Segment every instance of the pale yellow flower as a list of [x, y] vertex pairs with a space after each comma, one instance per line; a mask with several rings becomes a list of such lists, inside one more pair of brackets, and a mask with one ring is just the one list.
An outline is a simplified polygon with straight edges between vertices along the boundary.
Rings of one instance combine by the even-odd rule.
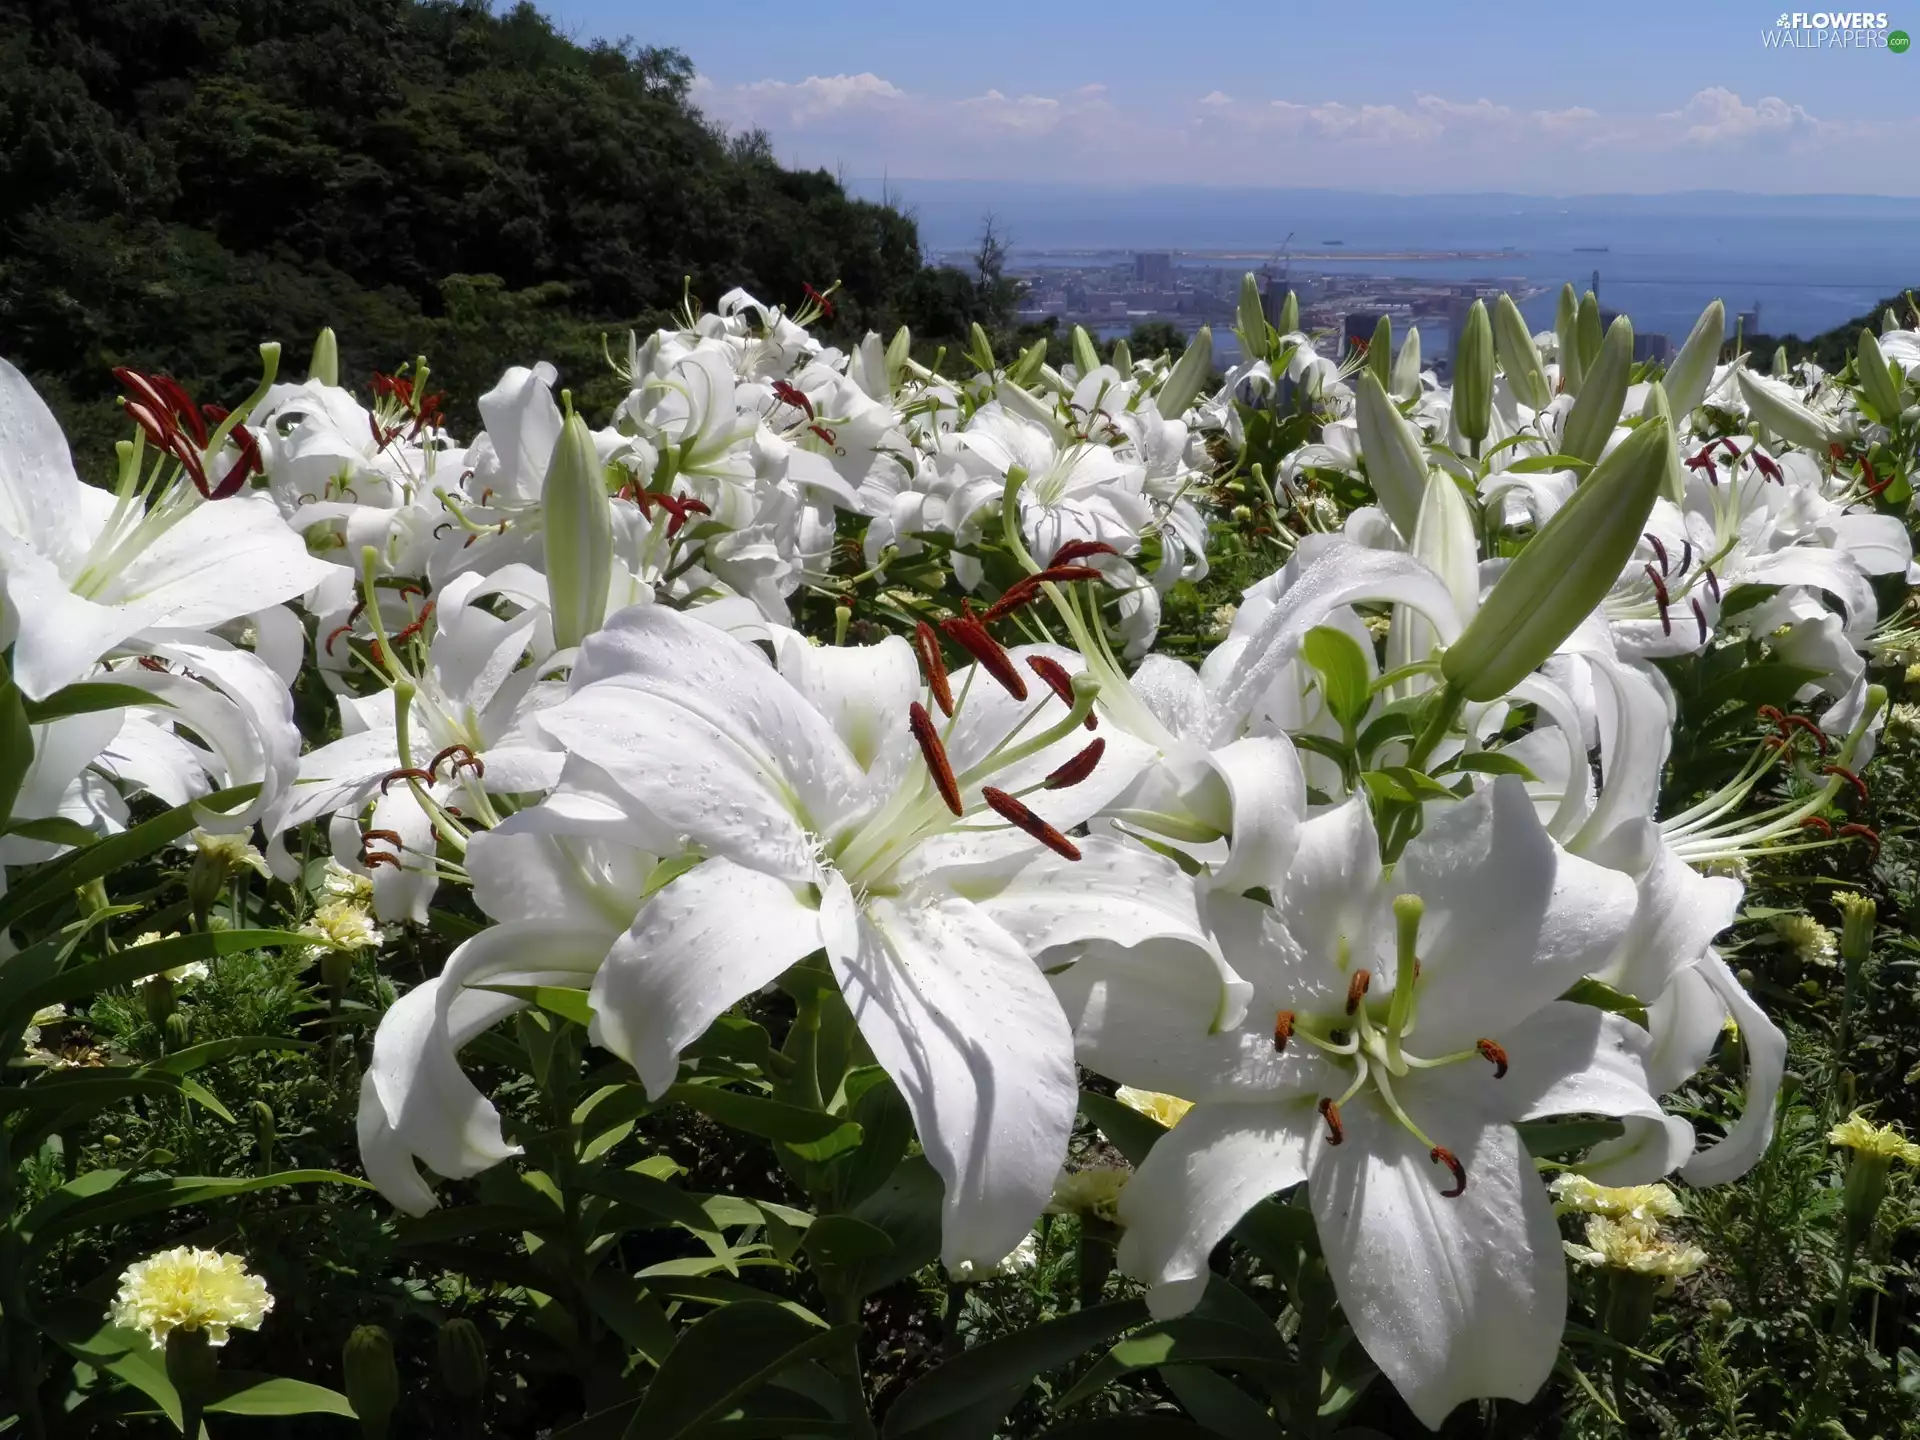
[[1673, 1279], [1693, 1274], [1707, 1261], [1706, 1253], [1697, 1246], [1664, 1238], [1655, 1223], [1595, 1216], [1588, 1220], [1586, 1229], [1587, 1245], [1564, 1241], [1565, 1252], [1575, 1261], [1587, 1265]]
[[1875, 1125], [1857, 1110], [1829, 1131], [1829, 1143], [1890, 1160], [1897, 1159], [1920, 1166], [1920, 1145], [1910, 1140], [1898, 1125]]
[[365, 908], [345, 900], [337, 900], [321, 905], [300, 929], [300, 933], [312, 936], [325, 948], [342, 949], [356, 949], [380, 944], [380, 933]]
[[1903, 731], [1920, 736], [1920, 705], [1897, 703], [1890, 707], [1887, 717], [1886, 726], [1887, 731]]
[[1170, 1129], [1180, 1121], [1192, 1107], [1192, 1102], [1168, 1094], [1137, 1089], [1129, 1086], [1120, 1086], [1116, 1092], [1115, 1099]]
[[108, 1316], [119, 1327], [146, 1332], [154, 1348], [163, 1348], [173, 1330], [204, 1331], [211, 1346], [225, 1345], [233, 1328], [258, 1329], [274, 1302], [263, 1279], [249, 1273], [241, 1257], [213, 1250], [178, 1247], [133, 1264], [122, 1274], [120, 1288]]
[[1669, 1186], [1659, 1183], [1625, 1187], [1603, 1186], [1573, 1172], [1565, 1172], [1555, 1178], [1550, 1187], [1557, 1201], [1568, 1210], [1611, 1219], [1649, 1223], [1685, 1214], [1678, 1196]]
[[[211, 973], [206, 962], [192, 961], [161, 972], [167, 980], [176, 985], [185, 985], [206, 977]], [[180, 937], [180, 932], [168, 932], [148, 931], [140, 934], [131, 941], [129, 948], [134, 948]]]
[[243, 868], [250, 869], [264, 879], [271, 879], [271, 874], [264, 856], [251, 842], [246, 834], [216, 834], [196, 829], [189, 837], [189, 846], [198, 853], [220, 862], [229, 875]]
[[1215, 608], [1211, 615], [1207, 638], [1216, 641], [1222, 640], [1226, 638], [1237, 615], [1237, 605], [1226, 604]]
[[1772, 919], [1772, 927], [1779, 936], [1787, 941], [1802, 963], [1829, 966], [1834, 965], [1838, 950], [1837, 940], [1833, 932], [1804, 914], [1775, 915]]
[[373, 888], [371, 877], [351, 871], [336, 860], [329, 859], [326, 864], [321, 887], [323, 893], [331, 899], [347, 901], [364, 908], [372, 906]]
[[36, 1050], [40, 1045], [42, 1027], [59, 1023], [67, 1018], [67, 1007], [63, 1002], [42, 1007], [34, 1013], [23, 1032], [23, 1044], [30, 1050]]
[[1112, 1224], [1118, 1222], [1117, 1207], [1120, 1193], [1130, 1177], [1130, 1171], [1116, 1168], [1097, 1167], [1074, 1172], [1062, 1172], [1055, 1182], [1052, 1198], [1046, 1207], [1047, 1212], [1058, 1215], [1076, 1215]]

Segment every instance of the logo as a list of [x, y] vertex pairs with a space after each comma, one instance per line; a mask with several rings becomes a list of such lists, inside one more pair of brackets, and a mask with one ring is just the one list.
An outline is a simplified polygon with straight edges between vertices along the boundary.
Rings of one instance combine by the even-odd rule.
[[1773, 28], [1762, 32], [1763, 47], [1771, 49], [1833, 50], [1838, 49], [1884, 49], [1903, 54], [1911, 44], [1906, 31], [1890, 30], [1887, 12], [1818, 12], [1780, 12]]

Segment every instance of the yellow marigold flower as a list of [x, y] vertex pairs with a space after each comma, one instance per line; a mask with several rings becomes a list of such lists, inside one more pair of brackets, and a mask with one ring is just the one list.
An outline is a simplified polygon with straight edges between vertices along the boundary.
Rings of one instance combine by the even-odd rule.
[[365, 908], [346, 900], [337, 900], [321, 905], [300, 929], [300, 933], [315, 937], [324, 947], [338, 949], [354, 949], [377, 945], [380, 941], [380, 933]]
[[1215, 608], [1211, 615], [1207, 638], [1216, 641], [1225, 639], [1229, 633], [1237, 614], [1237, 605], [1226, 604]]
[[1550, 1187], [1557, 1201], [1569, 1210], [1612, 1219], [1648, 1223], [1680, 1216], [1685, 1212], [1677, 1194], [1666, 1184], [1652, 1184], [1624, 1187], [1607, 1187], [1570, 1171], [1555, 1178]]
[[1112, 1224], [1118, 1223], [1117, 1208], [1120, 1192], [1130, 1177], [1130, 1171], [1108, 1167], [1097, 1167], [1075, 1172], [1064, 1172], [1056, 1179], [1052, 1198], [1046, 1207], [1048, 1213], [1060, 1215], [1076, 1215]]
[[189, 837], [189, 846], [199, 854], [219, 863], [229, 875], [243, 868], [250, 869], [264, 879], [271, 879], [271, 874], [264, 856], [251, 842], [247, 834], [215, 834], [196, 829]]
[[[1890, 731], [1903, 731], [1920, 736], [1920, 705], [1897, 703], [1890, 707], [1885, 727]], [[1915, 666], [1915, 670], [1920, 670], [1920, 666]]]
[[1920, 1145], [1910, 1140], [1898, 1125], [1876, 1125], [1856, 1110], [1829, 1131], [1828, 1138], [1832, 1145], [1845, 1147], [1888, 1160], [1897, 1159], [1920, 1166]]
[[1706, 1253], [1697, 1246], [1663, 1237], [1656, 1224], [1596, 1215], [1588, 1221], [1586, 1229], [1587, 1245], [1564, 1241], [1565, 1252], [1578, 1263], [1671, 1279], [1693, 1274], [1707, 1261]]
[[329, 859], [326, 864], [321, 886], [323, 893], [331, 899], [348, 901], [363, 908], [371, 907], [373, 895], [372, 877], [351, 871], [336, 860]]
[[177, 1247], [131, 1265], [122, 1275], [120, 1288], [108, 1316], [119, 1327], [146, 1332], [154, 1348], [163, 1348], [173, 1330], [204, 1331], [211, 1346], [225, 1345], [233, 1328], [258, 1329], [274, 1302], [263, 1279], [248, 1273], [240, 1256], [212, 1250]]
[[1788, 942], [1804, 964], [1832, 966], [1838, 951], [1837, 939], [1832, 932], [1805, 914], [1791, 914], [1772, 917], [1772, 927], [1779, 936]]
[[1116, 1091], [1115, 1098], [1129, 1107], [1170, 1129], [1192, 1109], [1192, 1102], [1171, 1095], [1122, 1086]]

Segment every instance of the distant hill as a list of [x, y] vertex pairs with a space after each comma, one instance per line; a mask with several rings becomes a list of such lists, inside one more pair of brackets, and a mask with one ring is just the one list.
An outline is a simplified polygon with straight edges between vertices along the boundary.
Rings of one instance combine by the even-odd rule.
[[829, 174], [782, 169], [762, 134], [730, 136], [708, 123], [688, 100], [693, 66], [681, 53], [627, 43], [575, 45], [528, 3], [503, 11], [444, 0], [43, 0], [0, 7], [0, 348], [47, 392], [83, 453], [97, 463], [123, 427], [110, 405], [118, 363], [168, 371], [203, 399], [233, 401], [250, 386], [258, 340], [281, 339], [296, 374], [320, 325], [338, 328], [345, 374], [359, 378], [426, 351], [455, 403], [469, 403], [509, 360], [555, 359], [566, 382], [605, 385], [599, 333], [657, 319], [681, 300], [683, 281], [708, 302], [738, 283], [771, 302], [798, 303], [806, 286], [841, 281], [836, 328], [847, 334], [904, 320], [961, 335], [979, 307], [961, 276], [924, 271], [915, 223], [888, 205], [849, 197]]
[[1770, 357], [1780, 344], [1785, 343], [1791, 360], [1810, 358], [1825, 369], [1837, 372], [1856, 352], [1860, 330], [1869, 328], [1879, 335], [1886, 312], [1893, 311], [1902, 328], [1920, 328], [1920, 283], [1900, 295], [1884, 298], [1871, 310], [1809, 340], [1802, 340], [1794, 336], [1778, 337], [1762, 334], [1744, 337], [1743, 344], [1752, 353], [1764, 359]]

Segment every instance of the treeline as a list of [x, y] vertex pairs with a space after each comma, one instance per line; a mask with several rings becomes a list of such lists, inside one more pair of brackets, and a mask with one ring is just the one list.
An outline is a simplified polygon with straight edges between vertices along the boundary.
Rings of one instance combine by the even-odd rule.
[[1881, 332], [1885, 315], [1891, 312], [1900, 328], [1920, 328], [1920, 286], [1881, 300], [1868, 312], [1807, 340], [1792, 336], [1778, 337], [1760, 334], [1745, 337], [1742, 346], [1765, 362], [1782, 343], [1786, 346], [1790, 360], [1810, 359], [1829, 372], [1839, 371], [1855, 353], [1861, 329], [1871, 329], [1876, 335]]
[[319, 326], [337, 328], [345, 374], [360, 377], [425, 352], [451, 398], [470, 403], [509, 361], [552, 358], [590, 402], [605, 384], [600, 335], [661, 322], [688, 286], [709, 302], [737, 283], [770, 302], [797, 304], [807, 286], [842, 281], [830, 334], [910, 324], [920, 337], [963, 337], [973, 320], [995, 321], [1006, 299], [981, 277], [923, 266], [915, 222], [895, 209], [849, 197], [831, 175], [780, 167], [763, 134], [726, 135], [691, 104], [692, 63], [678, 52], [626, 43], [574, 44], [527, 2], [496, 14], [486, 3], [418, 0], [0, 0], [0, 352], [24, 367], [59, 411], [84, 459], [96, 464], [123, 427], [111, 404], [116, 364], [167, 371], [203, 398], [231, 401], [251, 385], [258, 340], [282, 340], [296, 373]]

